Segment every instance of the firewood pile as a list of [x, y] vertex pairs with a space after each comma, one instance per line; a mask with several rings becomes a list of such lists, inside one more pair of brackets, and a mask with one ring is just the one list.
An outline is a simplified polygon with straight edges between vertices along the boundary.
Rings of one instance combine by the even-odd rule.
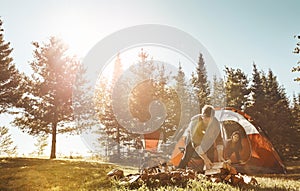
[[153, 167], [147, 168], [143, 170], [139, 173], [134, 174], [130, 174], [125, 176], [123, 171], [118, 169], [114, 169], [107, 174], [110, 179], [116, 181], [119, 186], [124, 186], [132, 189], [141, 187], [142, 185], [146, 185], [147, 187], [152, 188], [163, 186], [171, 186], [186, 187], [188, 181], [193, 180], [199, 180], [205, 178], [205, 179], [216, 183], [221, 182], [230, 184], [234, 186], [255, 185], [257, 184], [257, 180], [253, 178], [246, 175], [243, 175], [237, 172], [236, 169], [229, 164], [224, 162], [214, 163], [211, 169], [206, 170], [204, 174], [198, 173], [192, 169], [176, 169], [174, 166], [168, 165], [166, 163]]
[[222, 182], [228, 183], [234, 186], [256, 185], [258, 184], [257, 180], [255, 178], [247, 176], [248, 175], [241, 175], [243, 174], [237, 172], [236, 168], [235, 168], [228, 163], [226, 162], [219, 162], [217, 163], [213, 163], [212, 168], [208, 170], [206, 170], [204, 174], [208, 177], [208, 179], [215, 183]]

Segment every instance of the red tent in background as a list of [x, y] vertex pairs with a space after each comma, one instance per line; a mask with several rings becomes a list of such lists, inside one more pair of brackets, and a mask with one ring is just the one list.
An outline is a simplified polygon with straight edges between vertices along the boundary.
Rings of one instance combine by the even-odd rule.
[[159, 127], [159, 129], [153, 132], [142, 135], [143, 148], [148, 151], [153, 152], [157, 152], [158, 146], [161, 139], [162, 141], [162, 137], [161, 130]]

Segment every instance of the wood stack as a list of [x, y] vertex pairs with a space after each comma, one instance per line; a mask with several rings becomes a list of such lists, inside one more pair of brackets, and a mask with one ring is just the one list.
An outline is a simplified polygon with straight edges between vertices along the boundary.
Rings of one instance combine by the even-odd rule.
[[250, 185], [250, 184], [254, 185], [258, 184], [256, 179], [248, 176], [247, 175], [243, 175], [237, 172], [237, 170], [227, 162], [220, 162], [216, 163], [213, 163], [212, 168], [208, 170], [205, 171], [205, 175], [213, 182], [223, 182], [228, 183], [235, 186], [237, 185], [241, 186], [246, 185]]
[[214, 163], [211, 169], [205, 171], [204, 175], [200, 176], [197, 172], [192, 169], [175, 169], [174, 166], [169, 166], [165, 163], [154, 167], [147, 168], [136, 174], [131, 174], [124, 176], [123, 170], [114, 169], [107, 174], [111, 179], [118, 180], [118, 185], [128, 187], [132, 189], [140, 187], [144, 184], [148, 187], [152, 188], [156, 188], [162, 186], [175, 186], [186, 187], [188, 180], [200, 180], [200, 177], [207, 179], [213, 182], [221, 182], [228, 183], [235, 186], [237, 185], [240, 186], [253, 184], [252, 185], [258, 184], [254, 178], [238, 173], [237, 170], [228, 163], [224, 162], [220, 162], [218, 163]]
[[189, 180], [197, 179], [197, 174], [194, 170], [190, 169], [175, 169], [174, 167], [165, 165], [161, 165], [159, 166], [147, 168], [141, 171], [141, 173], [134, 174], [130, 174], [126, 176], [122, 176], [124, 175], [118, 169], [114, 169], [107, 174], [107, 176], [114, 180], [118, 180], [120, 186], [125, 186], [131, 188], [137, 188], [143, 185], [144, 184], [146, 184], [146, 186], [151, 188], [163, 186], [176, 186], [185, 187], [186, 185]]

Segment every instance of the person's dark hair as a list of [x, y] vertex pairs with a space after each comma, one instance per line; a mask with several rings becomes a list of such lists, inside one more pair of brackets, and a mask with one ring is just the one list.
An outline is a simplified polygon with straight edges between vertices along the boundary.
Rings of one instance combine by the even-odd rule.
[[231, 140], [232, 139], [234, 135], [238, 135], [239, 137], [239, 141], [238, 139], [237, 146], [240, 151], [242, 148], [241, 134], [239, 131], [234, 131], [231, 136]]
[[231, 136], [231, 138], [235, 135], [237, 134], [237, 136], [238, 134], [240, 139], [241, 137], [240, 132], [238, 131], [234, 131]]
[[209, 105], [205, 105], [202, 109], [202, 115], [206, 117], [214, 117], [215, 115], [215, 111], [213, 107], [214, 106]]

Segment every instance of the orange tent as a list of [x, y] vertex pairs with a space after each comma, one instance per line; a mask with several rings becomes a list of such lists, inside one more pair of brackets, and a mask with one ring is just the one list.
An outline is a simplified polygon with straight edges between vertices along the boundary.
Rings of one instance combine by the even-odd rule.
[[[251, 117], [243, 112], [232, 108], [223, 108], [221, 109], [216, 109], [216, 118], [220, 121], [221, 125], [221, 130], [222, 136], [224, 140], [230, 136], [232, 132], [237, 130], [242, 132], [242, 149], [239, 154], [242, 160], [244, 161], [243, 164], [236, 163], [237, 161], [233, 154], [230, 158], [236, 168], [242, 173], [254, 174], [267, 173], [286, 173], [286, 169], [283, 163], [278, 154], [260, 127], [253, 125], [252, 122]], [[181, 148], [184, 148], [184, 142], [182, 138], [177, 141], [172, 154], [170, 158], [171, 163], [176, 166], [178, 165], [183, 154]], [[197, 158], [193, 158], [189, 164], [190, 167], [195, 168], [203, 165], [202, 159]]]
[[155, 131], [150, 133], [144, 134], [143, 136], [142, 143], [143, 141], [143, 146], [145, 149], [146, 150], [152, 152], [157, 152], [157, 147], [158, 149], [159, 141], [162, 139], [161, 130], [159, 129]]

